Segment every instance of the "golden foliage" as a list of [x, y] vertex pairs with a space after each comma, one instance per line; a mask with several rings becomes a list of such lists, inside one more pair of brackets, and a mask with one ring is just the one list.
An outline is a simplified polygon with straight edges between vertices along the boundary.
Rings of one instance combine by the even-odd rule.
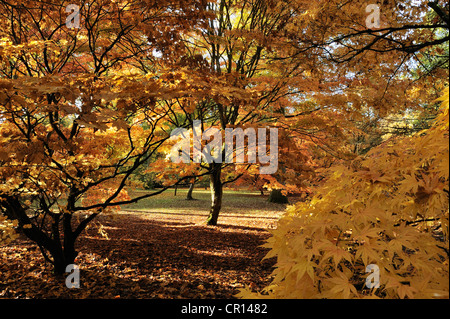
[[12, 222], [5, 217], [0, 215], [0, 244], [7, 244], [13, 240], [18, 236], [16, 232], [14, 231], [14, 227], [17, 226], [17, 221], [12, 221]]
[[[448, 131], [449, 125], [449, 95], [447, 87], [442, 98], [440, 112], [432, 127], [407, 138], [389, 140], [372, 150], [366, 156], [355, 159], [349, 166], [342, 165], [331, 168], [326, 182], [316, 190], [314, 197], [309, 201], [291, 206], [280, 220], [279, 225], [265, 246], [272, 249], [265, 258], [278, 257], [273, 282], [260, 293], [254, 293], [248, 288], [242, 290], [238, 296], [246, 298], [365, 298], [369, 297], [394, 298], [449, 298], [449, 285], [448, 231], [449, 211], [448, 199], [449, 163]], [[368, 264], [376, 264], [380, 270], [380, 287], [368, 289], [364, 283], [368, 274], [365, 270]]]

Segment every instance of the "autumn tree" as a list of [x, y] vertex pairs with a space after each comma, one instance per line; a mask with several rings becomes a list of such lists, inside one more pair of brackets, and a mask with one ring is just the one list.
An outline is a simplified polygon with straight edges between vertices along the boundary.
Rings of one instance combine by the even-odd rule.
[[[288, 2], [257, 0], [240, 1], [223, 0], [208, 2], [207, 9], [211, 16], [207, 19], [208, 25], [186, 34], [182, 38], [189, 52], [179, 60], [180, 67], [189, 66], [191, 71], [190, 77], [210, 88], [201, 100], [197, 96], [183, 101], [184, 114], [193, 124], [195, 120], [201, 121], [201, 133], [213, 129], [218, 129], [224, 132], [228, 129], [255, 129], [280, 125], [280, 129], [290, 128], [294, 120], [302, 117], [305, 123], [304, 132], [309, 129], [309, 136], [314, 135], [313, 129], [326, 131], [333, 126], [324, 127], [325, 119], [328, 115], [322, 114], [314, 118], [308, 117], [323, 109], [322, 105], [305, 101], [303, 93], [318, 89], [318, 80], [312, 78], [311, 70], [312, 59], [308, 58], [303, 62], [299, 62], [290, 50], [291, 44], [296, 39], [288, 32], [303, 11], [302, 3], [296, 1]], [[218, 161], [204, 162], [199, 165], [210, 176], [211, 200], [210, 214], [207, 220], [208, 225], [216, 225], [222, 202], [223, 186], [233, 183], [247, 172], [253, 166], [262, 163], [250, 163], [250, 165], [236, 165], [226, 162], [224, 148]], [[291, 121], [279, 122], [289, 117]], [[289, 56], [289, 62], [282, 59]], [[287, 145], [288, 141], [279, 139]]]
[[0, 1], [0, 65], [0, 218], [2, 239], [11, 239], [10, 227], [15, 227], [38, 245], [46, 259], [52, 263], [56, 274], [64, 273], [66, 266], [74, 262], [77, 255], [75, 242], [86, 227], [98, 214], [110, 211], [119, 205], [133, 202], [161, 192], [167, 187], [151, 194], [134, 198], [127, 196], [126, 187], [131, 174], [151, 157], [170, 135], [165, 131], [164, 121], [174, 112], [160, 101], [186, 95], [187, 86], [180, 81], [183, 72], [168, 68], [166, 62], [179, 55], [179, 37], [183, 30], [202, 24], [201, 3], [194, 1], [119, 1], [99, 0], [79, 3], [78, 20], [66, 22], [68, 1]]
[[[313, 189], [314, 196], [306, 202], [293, 205], [282, 218], [267, 245], [271, 250], [266, 257], [277, 257], [273, 283], [257, 295], [247, 288], [241, 291], [240, 297], [295, 298], [355, 298], [370, 297], [393, 298], [448, 298], [448, 87], [448, 69], [442, 66], [448, 65], [448, 55], [442, 46], [448, 44], [448, 3], [420, 1], [413, 3], [404, 1], [384, 2], [371, 9], [380, 11], [380, 24], [366, 19], [368, 14], [360, 2], [317, 1], [305, 6], [305, 14], [301, 17], [303, 31], [291, 45], [301, 61], [312, 49], [322, 67], [316, 73], [327, 74], [326, 91], [315, 94], [315, 98], [330, 107], [344, 112], [351, 123], [362, 119], [364, 114], [381, 121], [403, 116], [435, 103], [434, 97], [442, 93], [438, 115], [425, 130], [405, 132], [402, 136], [394, 135], [377, 146], [373, 145], [351, 161], [337, 162], [323, 173], [324, 183]], [[379, 286], [367, 285], [366, 281], [372, 268], [379, 268]], [[424, 65], [424, 58], [429, 58], [432, 63]]]
[[[266, 245], [272, 249], [266, 257], [278, 257], [273, 282], [261, 294], [253, 294], [248, 288], [241, 291], [241, 297], [298, 298], [355, 298], [370, 297], [393, 298], [448, 298], [449, 252], [448, 232], [449, 222], [448, 198], [449, 166], [448, 130], [449, 126], [449, 97], [447, 88], [442, 98], [440, 111], [431, 128], [408, 137], [390, 139], [347, 165], [333, 166], [325, 184], [315, 191], [315, 195], [310, 201], [292, 206], [279, 222], [279, 226]], [[370, 264], [378, 268], [379, 281], [376, 287], [366, 284]]]
[[[339, 1], [228, 1], [211, 1], [207, 7], [211, 14], [207, 27], [185, 34], [182, 38], [189, 51], [179, 62], [181, 66], [189, 66], [197, 71], [197, 80], [211, 87], [210, 93], [200, 100], [190, 100], [186, 110], [190, 110], [191, 121], [202, 120], [202, 132], [211, 128], [219, 129], [257, 127], [271, 125], [290, 130], [299, 139], [312, 141], [326, 152], [340, 159], [350, 159], [357, 150], [338, 143], [353, 138], [359, 143], [364, 138], [366, 123], [373, 124], [393, 113], [418, 109], [418, 98], [425, 104], [434, 98], [446, 82], [442, 80], [446, 72], [442, 59], [425, 70], [416, 67], [423, 63], [424, 55], [446, 55], [441, 46], [448, 41], [448, 27], [444, 4], [436, 2], [428, 3], [423, 1], [410, 5], [408, 1], [385, 3], [374, 8], [380, 11], [379, 19], [371, 18], [361, 2], [350, 2], [343, 4]], [[211, 180], [212, 203], [208, 224], [216, 224], [221, 205], [222, 186], [230, 181], [224, 178], [223, 170], [228, 166], [214, 161], [203, 165]], [[364, 150], [381, 142], [371, 138]], [[430, 82], [431, 77], [439, 80]]]

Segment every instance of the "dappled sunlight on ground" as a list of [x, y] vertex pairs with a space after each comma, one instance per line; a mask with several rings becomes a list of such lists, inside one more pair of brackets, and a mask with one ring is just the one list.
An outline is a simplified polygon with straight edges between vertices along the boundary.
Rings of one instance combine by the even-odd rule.
[[283, 208], [277, 212], [255, 213], [248, 212], [247, 214], [224, 212], [219, 216], [219, 226], [205, 226], [207, 212], [173, 211], [173, 214], [130, 211], [124, 211], [114, 214], [114, 217], [102, 216], [80, 237], [77, 247], [80, 253], [75, 262], [80, 266], [81, 289], [66, 289], [64, 278], [56, 278], [51, 273], [51, 265], [45, 262], [38, 248], [32, 243], [22, 238], [7, 246], [0, 247], [0, 298], [230, 298], [244, 285], [249, 285], [254, 288], [261, 288], [267, 285], [275, 261], [271, 259], [262, 261], [268, 250], [260, 247], [270, 235], [266, 228], [274, 228]]

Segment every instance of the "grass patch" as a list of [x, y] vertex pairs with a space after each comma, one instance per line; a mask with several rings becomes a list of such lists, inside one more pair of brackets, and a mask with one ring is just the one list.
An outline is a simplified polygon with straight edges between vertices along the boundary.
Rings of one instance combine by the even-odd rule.
[[[178, 189], [176, 197], [173, 190], [169, 190], [153, 197], [148, 198], [132, 204], [122, 206], [122, 210], [156, 212], [160, 213], [167, 212], [185, 212], [189, 211], [198, 212], [209, 212], [211, 197], [210, 190], [199, 189], [194, 191], [193, 196], [195, 200], [190, 201], [186, 199], [187, 189]], [[259, 192], [227, 190], [225, 190], [223, 196], [222, 212], [227, 213], [252, 214], [264, 214], [268, 212], [284, 212], [286, 205], [267, 202], [267, 196], [261, 196]], [[139, 196], [148, 193], [152, 191], [138, 190], [132, 190], [128, 192], [132, 197]]]
[[[174, 190], [172, 189], [155, 196], [140, 201], [132, 204], [122, 206], [122, 211], [127, 212], [144, 213], [146, 218], [187, 221], [193, 224], [204, 224], [209, 213], [211, 198], [210, 191], [203, 188], [194, 190], [193, 196], [195, 200], [186, 200], [186, 196], [188, 189], [177, 189], [177, 196], [174, 195]], [[283, 204], [271, 203], [267, 201], [267, 195], [263, 196], [259, 192], [224, 189], [222, 208], [219, 219], [219, 224], [234, 225], [262, 228], [271, 228], [275, 227], [276, 222], [284, 212], [287, 205]], [[129, 190], [130, 196], [135, 197], [152, 191], [140, 190]]]

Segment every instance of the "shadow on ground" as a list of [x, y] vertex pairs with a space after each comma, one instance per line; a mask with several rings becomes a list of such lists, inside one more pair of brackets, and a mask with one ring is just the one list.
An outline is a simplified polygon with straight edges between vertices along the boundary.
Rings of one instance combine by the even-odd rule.
[[[80, 253], [76, 261], [80, 268], [80, 277], [81, 287], [77, 289], [67, 289], [63, 278], [55, 278], [51, 273], [51, 266], [45, 263], [38, 250], [29, 242], [20, 240], [8, 247], [0, 247], [0, 297], [7, 298], [230, 298], [237, 293], [239, 288], [249, 284], [254, 290], [268, 285], [274, 259], [262, 260], [268, 250], [260, 247], [269, 236], [268, 232], [260, 228], [231, 225], [226, 225], [213, 227], [191, 223], [143, 218], [138, 214], [128, 213], [116, 219], [100, 218], [101, 226], [91, 227], [81, 236], [77, 246]], [[107, 234], [107, 238], [99, 235], [99, 229]]]

